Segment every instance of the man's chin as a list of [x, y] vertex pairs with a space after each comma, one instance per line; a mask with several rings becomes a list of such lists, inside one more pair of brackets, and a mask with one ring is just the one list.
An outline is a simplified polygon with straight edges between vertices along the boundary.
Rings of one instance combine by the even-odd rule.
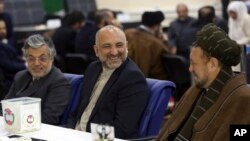
[[118, 63], [106, 63], [105, 67], [106, 65], [106, 68], [111, 69], [117, 69], [119, 67], [121, 67], [119, 66], [123, 63], [120, 62]]
[[32, 76], [37, 79], [38, 79], [44, 76], [44, 74], [42, 73], [32, 73]]

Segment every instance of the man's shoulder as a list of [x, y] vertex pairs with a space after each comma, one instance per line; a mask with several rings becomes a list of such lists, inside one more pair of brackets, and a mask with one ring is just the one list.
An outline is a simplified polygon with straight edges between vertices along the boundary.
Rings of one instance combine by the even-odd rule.
[[88, 65], [87, 70], [97, 70], [97, 68], [101, 68], [102, 66], [101, 62], [98, 60], [96, 60], [92, 62]]
[[241, 85], [246, 85], [246, 74], [244, 73], [241, 73], [237, 74], [233, 74], [233, 77], [232, 77], [226, 82], [224, 86], [227, 87], [225, 86], [234, 87], [239, 87]]
[[62, 71], [61, 73], [61, 70], [56, 67], [53, 67], [51, 71], [52, 72], [48, 74], [48, 78], [49, 77], [53, 80], [60, 80], [65, 79], [66, 81], [66, 79], [64, 75]]
[[226, 82], [223, 88], [223, 91], [221, 92], [228, 94], [226, 95], [231, 94], [236, 94], [235, 96], [239, 97], [241, 94], [242, 96], [246, 94], [249, 96], [250, 99], [250, 88], [246, 82], [246, 77], [245, 73], [240, 73], [235, 75]]
[[13, 81], [20, 82], [25, 81], [29, 79], [31, 76], [27, 69], [23, 70], [22, 70], [18, 72], [15, 74], [15, 79], [14, 77], [15, 80]]
[[127, 75], [131, 75], [134, 74], [138, 75], [135, 77], [144, 77], [143, 73], [142, 72], [139, 68], [135, 63], [134, 61], [129, 58], [127, 58], [127, 59], [124, 63], [120, 70], [121, 76], [123, 76], [127, 77]]
[[23, 70], [22, 70], [16, 73], [16, 76], [22, 77], [26, 77], [29, 73], [27, 69]]

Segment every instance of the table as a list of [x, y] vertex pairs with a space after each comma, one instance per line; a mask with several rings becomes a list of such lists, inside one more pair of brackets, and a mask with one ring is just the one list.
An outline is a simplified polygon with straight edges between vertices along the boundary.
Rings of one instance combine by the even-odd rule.
[[[42, 139], [50, 141], [92, 141], [92, 137], [91, 133], [84, 132], [76, 130], [65, 128], [62, 127], [45, 124], [41, 124], [41, 129], [38, 131], [30, 132], [26, 133], [18, 134], [19, 135], [27, 137], [31, 137], [39, 139]], [[3, 117], [0, 116], [0, 137], [9, 135], [12, 133], [7, 132], [4, 128], [4, 124]], [[118, 139], [113, 140], [116, 141], [123, 141], [125, 140]]]

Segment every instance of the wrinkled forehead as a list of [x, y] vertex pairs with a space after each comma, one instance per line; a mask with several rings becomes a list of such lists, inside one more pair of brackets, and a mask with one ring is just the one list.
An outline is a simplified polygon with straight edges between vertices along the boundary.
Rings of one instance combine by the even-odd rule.
[[198, 46], [194, 47], [192, 47], [191, 50], [190, 55], [190, 59], [193, 61], [200, 61], [204, 58], [203, 54], [203, 50]]
[[47, 45], [43, 45], [37, 48], [35, 48], [29, 47], [27, 50], [27, 55], [38, 56], [45, 55], [49, 55], [49, 49]]

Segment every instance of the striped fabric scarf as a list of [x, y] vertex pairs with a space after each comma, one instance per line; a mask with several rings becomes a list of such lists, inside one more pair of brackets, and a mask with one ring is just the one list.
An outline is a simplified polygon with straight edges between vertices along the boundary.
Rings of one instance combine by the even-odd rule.
[[212, 83], [208, 89], [206, 90], [204, 89], [196, 104], [193, 109], [193, 110], [187, 120], [184, 124], [180, 131], [177, 135], [175, 139], [175, 141], [187, 141], [191, 139], [193, 133], [192, 132], [193, 127], [194, 125], [201, 116], [213, 105], [219, 96], [220, 93], [223, 87], [227, 81], [228, 80], [232, 77], [232, 71], [230, 67], [222, 67], [222, 68], [217, 77]]

